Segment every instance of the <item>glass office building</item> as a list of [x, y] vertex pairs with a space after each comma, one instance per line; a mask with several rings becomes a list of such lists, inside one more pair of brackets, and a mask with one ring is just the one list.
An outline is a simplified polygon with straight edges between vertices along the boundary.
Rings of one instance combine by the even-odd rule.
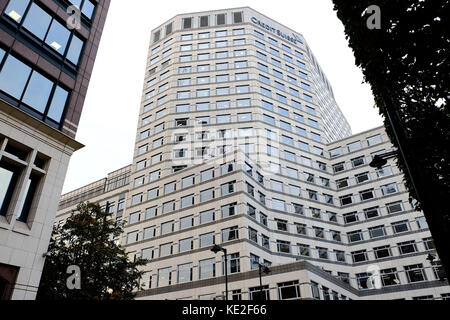
[[[101, 181], [64, 195], [56, 219], [62, 223], [79, 201], [110, 202], [116, 218], [127, 221], [124, 234], [118, 241], [128, 250], [130, 259], [140, 256], [150, 260], [141, 283], [145, 289], [138, 292], [138, 299], [223, 299], [225, 295], [225, 269], [228, 275], [229, 299], [260, 299], [262, 294], [269, 299], [379, 299], [446, 298], [450, 290], [447, 282], [440, 280], [439, 266], [426, 260], [428, 254], [436, 255], [424, 215], [412, 208], [401, 173], [391, 159], [381, 170], [368, 166], [375, 155], [390, 151], [392, 146], [382, 127], [354, 135], [334, 99], [331, 87], [302, 35], [250, 8], [231, 9], [178, 15], [152, 31], [138, 124], [133, 162], [117, 184], [116, 172]], [[271, 273], [263, 275], [261, 292], [258, 273], [260, 265], [270, 266]], [[210, 250], [216, 244], [227, 250], [227, 264], [221, 252], [215, 253]]]
[[64, 0], [10, 0], [1, 2], [0, 9], [0, 299], [31, 300], [35, 298], [57, 208], [70, 156], [84, 145], [74, 140], [101, 34], [109, 5], [109, 1], [83, 0], [70, 1]]

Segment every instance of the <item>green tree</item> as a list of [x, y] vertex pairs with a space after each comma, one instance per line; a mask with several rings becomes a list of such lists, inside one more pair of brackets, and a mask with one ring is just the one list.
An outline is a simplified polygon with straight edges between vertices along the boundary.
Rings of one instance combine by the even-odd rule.
[[[406, 185], [412, 198], [418, 200], [416, 208], [423, 210], [435, 242], [438, 254], [448, 274], [450, 269], [450, 212], [448, 204], [450, 197], [450, 114], [448, 105], [450, 78], [450, 37], [447, 19], [450, 15], [450, 0], [333, 0], [335, 10], [345, 29], [345, 34], [354, 53], [357, 66], [361, 68], [366, 82], [370, 84], [378, 108], [385, 121], [386, 130], [394, 146], [398, 148], [397, 164], [405, 174]], [[369, 29], [367, 22], [377, 18], [372, 10], [365, 10], [374, 5], [378, 6], [381, 13], [381, 28]]]
[[[37, 300], [129, 300], [134, 298], [133, 290], [139, 287], [139, 280], [144, 272], [137, 267], [147, 264], [147, 260], [139, 258], [135, 261], [130, 261], [124, 249], [115, 243], [114, 239], [122, 234], [124, 224], [112, 219], [112, 214], [102, 211], [99, 205], [95, 203], [80, 203], [63, 225], [54, 227], [47, 254], [40, 285], [37, 296]], [[78, 266], [80, 270], [80, 289], [68, 289], [67, 280], [72, 275], [67, 273], [68, 266]]]

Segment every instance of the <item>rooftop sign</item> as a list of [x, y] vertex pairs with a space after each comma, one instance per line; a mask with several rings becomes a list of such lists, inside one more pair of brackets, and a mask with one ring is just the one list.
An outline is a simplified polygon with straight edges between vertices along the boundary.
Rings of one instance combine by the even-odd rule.
[[254, 17], [252, 17], [251, 20], [254, 24], [256, 24], [269, 31], [277, 35], [282, 38], [287, 40], [295, 44], [297, 44], [297, 42], [303, 43], [303, 42], [299, 36], [294, 33], [293, 32], [292, 36], [286, 34], [282, 32], [278, 29], [271, 26], [261, 21]]

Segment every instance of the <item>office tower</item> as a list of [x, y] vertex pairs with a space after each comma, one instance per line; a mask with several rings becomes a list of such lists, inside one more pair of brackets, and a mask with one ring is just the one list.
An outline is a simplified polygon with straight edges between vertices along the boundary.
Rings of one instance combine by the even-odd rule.
[[[137, 294], [137, 299], [225, 299], [225, 279], [228, 279], [228, 299], [258, 299], [262, 297], [273, 299], [444, 299], [450, 291], [447, 281], [442, 281], [431, 237], [423, 214], [413, 210], [400, 172], [392, 159], [381, 169], [373, 169], [369, 165], [375, 155], [391, 151], [392, 146], [382, 127], [353, 135], [334, 99], [331, 87], [302, 35], [249, 8], [231, 9], [178, 15], [152, 31], [134, 154], [127, 187], [121, 185], [117, 191], [105, 187], [113, 183], [112, 176], [98, 184], [89, 185], [64, 196], [56, 219], [62, 223], [80, 199], [113, 204], [117, 219], [124, 219], [128, 222], [121, 240], [132, 260], [138, 256], [150, 259], [142, 284], [146, 288]], [[115, 204], [125, 198], [127, 203], [118, 210]], [[433, 263], [426, 259], [430, 253], [436, 258]], [[227, 263], [220, 248], [226, 249]], [[218, 244], [217, 253], [210, 250]]]
[[40, 0], [11, 0], [0, 2], [0, 215], [0, 299], [33, 300], [36, 295], [58, 205], [69, 160], [72, 154], [83, 146], [75, 137], [110, 0], [97, 1], [93, 0]]

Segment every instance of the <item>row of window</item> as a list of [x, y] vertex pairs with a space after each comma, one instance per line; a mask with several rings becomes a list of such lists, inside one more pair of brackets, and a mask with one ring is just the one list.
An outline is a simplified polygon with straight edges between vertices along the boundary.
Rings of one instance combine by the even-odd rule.
[[59, 85], [61, 84], [50, 79], [37, 70], [24, 63], [20, 60], [11, 54], [7, 55], [4, 50], [0, 48], [0, 90], [14, 99], [14, 103], [21, 109], [35, 117], [46, 122], [50, 125], [59, 129], [62, 122], [70, 92]]
[[[184, 30], [196, 28], [203, 28], [211, 26], [210, 15], [203, 15], [205, 16], [200, 16], [195, 19], [192, 17], [188, 17], [182, 18], [181, 23], [181, 29]], [[220, 26], [228, 24], [228, 15], [225, 13], [214, 15], [215, 26]], [[234, 12], [231, 14], [232, 20], [231, 24], [237, 24], [243, 22], [243, 12]], [[152, 43], [158, 42], [162, 37], [161, 29], [154, 32], [153, 35]], [[165, 26], [165, 35], [166, 37], [173, 33], [173, 22], [171, 22]], [[194, 25], [194, 21], [198, 21], [197, 26]]]
[[[379, 278], [374, 280], [372, 275], [368, 273], [362, 273], [356, 274], [357, 282], [359, 289], [370, 289], [374, 287], [374, 284], [370, 283], [379, 281], [383, 287], [389, 286], [400, 285], [401, 281], [399, 275], [400, 274], [404, 273], [407, 283], [414, 283], [421, 282], [429, 280], [428, 279], [425, 269], [422, 264], [415, 264], [403, 266], [403, 270], [397, 270], [397, 268], [392, 268], [384, 269], [380, 270]], [[441, 279], [439, 267], [432, 267], [435, 279]]]
[[[33, 160], [32, 155], [32, 150], [12, 140], [6, 140], [6, 147], [0, 156], [0, 215], [7, 216], [14, 208], [17, 213], [15, 219], [22, 222], [27, 222], [29, 217], [37, 190], [42, 181], [43, 173], [34, 169], [46, 170], [47, 165], [49, 158], [39, 152]], [[14, 194], [16, 194], [24, 187], [23, 198], [16, 202], [12, 201]], [[22, 180], [22, 177], [27, 170], [27, 165], [32, 168], [31, 173]], [[4, 143], [4, 140], [0, 138], [0, 142]], [[33, 161], [25, 165], [24, 162]], [[15, 209], [12, 205], [16, 205]]]
[[[275, 219], [273, 230], [300, 235], [312, 238], [313, 241], [320, 239], [336, 242], [353, 244], [365, 240], [372, 240], [388, 236], [386, 229], [391, 229], [391, 235], [397, 235], [411, 231], [410, 222], [407, 220], [395, 222], [389, 226], [381, 225], [369, 228], [368, 230], [360, 230], [349, 232], [345, 234], [335, 230], [325, 230], [324, 228], [315, 226], [310, 227], [303, 223], [290, 223], [286, 220], [279, 219]], [[248, 236], [250, 240], [270, 250], [271, 251], [269, 239], [265, 234], [258, 234], [257, 230], [249, 227]], [[413, 242], [412, 246], [410, 242], [399, 243], [398, 246], [401, 254], [417, 252], [417, 248]], [[283, 241], [279, 243], [277, 239], [277, 252], [291, 253], [291, 246], [296, 247], [289, 242]], [[424, 216], [416, 219], [418, 230], [425, 230], [427, 226]], [[354, 262], [368, 261], [366, 249], [356, 253], [365, 255], [358, 258], [353, 257]], [[297, 244], [302, 255], [309, 255], [309, 249], [305, 252], [299, 248], [305, 247], [309, 248], [309, 246], [301, 244]], [[428, 241], [425, 245], [425, 250], [431, 250]], [[376, 255], [377, 260], [386, 256]], [[337, 261], [345, 262], [344, 258], [341, 260], [337, 259]], [[324, 257], [319, 255], [320, 259]], [[283, 243], [283, 245], [278, 244]]]
[[[3, 15], [16, 25], [18, 29], [30, 32], [35, 38], [39, 40], [40, 44], [59, 54], [60, 57], [76, 66], [78, 65], [82, 50], [85, 42], [71, 30], [66, 27], [64, 22], [59, 22], [34, 1], [26, 0], [11, 0], [6, 8]], [[93, 4], [88, 0], [83, 0], [82, 12], [88, 16], [92, 15], [94, 8]], [[77, 6], [81, 6], [81, 1], [75, 1]]]
[[[340, 156], [344, 154], [344, 150], [349, 153], [354, 152], [360, 150], [364, 147], [363, 142], [359, 141], [354, 141], [356, 142], [349, 143], [345, 148], [341, 146], [333, 149], [329, 150], [330, 156], [330, 158], [334, 158]], [[383, 142], [382, 138], [380, 134], [378, 134], [367, 138], [366, 141], [367, 146], [370, 147], [379, 144]]]

